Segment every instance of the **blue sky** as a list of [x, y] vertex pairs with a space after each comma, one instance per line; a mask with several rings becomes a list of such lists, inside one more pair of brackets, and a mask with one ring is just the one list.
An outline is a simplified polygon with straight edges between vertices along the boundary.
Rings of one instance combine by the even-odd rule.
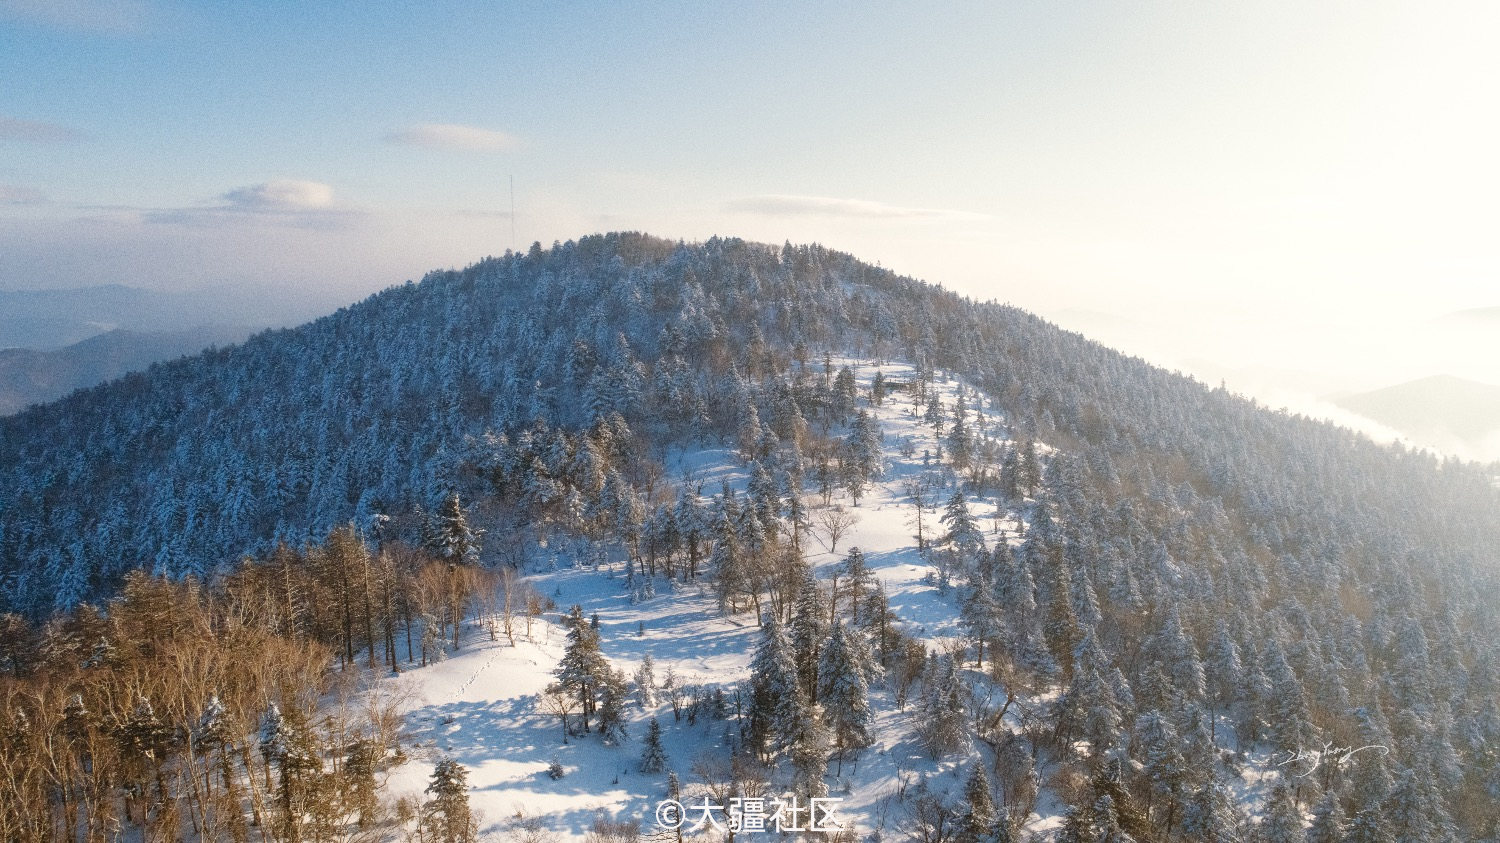
[[695, 240], [721, 233], [774, 242], [815, 240], [976, 296], [1014, 302], [1148, 356], [1204, 374], [1291, 368], [1353, 387], [1444, 371], [1486, 377], [1485, 345], [1393, 347], [1392, 331], [1454, 309], [1500, 305], [1496, 252], [1500, 65], [1488, 40], [1500, 22], [1495, 4], [1189, 2], [779, 3], [198, 3], [179, 0], [0, 0], [0, 289], [121, 283], [168, 288], [235, 286], [332, 303], [511, 247], [509, 180], [515, 177], [517, 246], [624, 228]]

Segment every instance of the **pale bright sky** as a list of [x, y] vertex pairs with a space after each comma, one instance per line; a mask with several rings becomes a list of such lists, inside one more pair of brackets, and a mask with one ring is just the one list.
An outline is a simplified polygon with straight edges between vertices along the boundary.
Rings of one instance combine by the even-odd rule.
[[[725, 234], [772, 242], [819, 242], [982, 299], [1009, 301], [1133, 352], [1267, 398], [1376, 387], [1442, 371], [1500, 384], [1500, 329], [1459, 336], [1428, 321], [1451, 310], [1500, 306], [1499, 197], [1500, 4], [1488, 2], [1103, 2], [857, 3], [230, 3], [177, 0], [0, 0], [0, 289], [116, 283], [163, 288], [235, 285], [304, 293], [329, 304], [513, 247], [626, 228], [684, 240]], [[508, 217], [513, 176], [517, 217]]]

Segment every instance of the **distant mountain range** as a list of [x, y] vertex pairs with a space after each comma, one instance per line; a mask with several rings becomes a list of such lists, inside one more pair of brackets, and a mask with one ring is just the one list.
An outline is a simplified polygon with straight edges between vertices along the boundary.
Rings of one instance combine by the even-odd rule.
[[0, 348], [0, 416], [15, 413], [29, 406], [57, 399], [77, 390], [115, 379], [129, 372], [144, 370], [154, 363], [196, 353], [209, 347], [237, 342], [249, 336], [253, 329], [248, 327], [205, 326], [181, 331], [143, 332], [115, 329], [58, 349], [44, 351], [25, 348]]
[[15, 413], [33, 404], [44, 403], [164, 361], [245, 339], [258, 329], [298, 323], [315, 314], [305, 305], [250, 289], [204, 289], [192, 291], [161, 291], [114, 284], [100, 286], [51, 290], [0, 290], [0, 416]]
[[59, 290], [0, 290], [0, 349], [56, 350], [114, 330], [148, 333], [197, 331], [201, 325], [221, 329], [225, 326], [274, 327], [297, 324], [322, 312], [323, 308], [291, 303], [287, 297], [267, 295], [264, 291], [233, 289], [209, 289], [181, 292], [157, 291], [118, 284]]
[[1343, 407], [1420, 440], [1436, 437], [1452, 437], [1473, 444], [1500, 430], [1500, 387], [1448, 375], [1436, 375], [1368, 392], [1337, 398], [1336, 402]]

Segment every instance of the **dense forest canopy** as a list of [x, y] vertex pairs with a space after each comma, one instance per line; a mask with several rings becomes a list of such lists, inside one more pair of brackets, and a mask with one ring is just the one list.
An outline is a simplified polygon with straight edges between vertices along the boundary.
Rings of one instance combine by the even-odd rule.
[[1414, 577], [1433, 598], [1472, 578], [1453, 598], [1467, 601], [1496, 593], [1495, 541], [1500, 518], [1493, 471], [1382, 447], [1325, 423], [1278, 413], [1106, 349], [1013, 308], [969, 300], [816, 246], [778, 248], [727, 239], [689, 245], [633, 234], [610, 234], [484, 261], [396, 287], [300, 328], [265, 332], [247, 342], [170, 363], [0, 421], [0, 605], [37, 615], [107, 591], [132, 567], [170, 575], [205, 574], [247, 553], [321, 536], [339, 523], [436, 504], [452, 481], [467, 440], [490, 430], [514, 432], [536, 420], [579, 429], [609, 411], [662, 439], [724, 435], [763, 374], [766, 359], [801, 346], [894, 355], [963, 374], [1000, 401], [1014, 424], [1087, 458], [1136, 463], [1144, 499], [1199, 498], [1216, 502], [1264, 552], [1309, 564], [1339, 566], [1356, 554], [1394, 584]]

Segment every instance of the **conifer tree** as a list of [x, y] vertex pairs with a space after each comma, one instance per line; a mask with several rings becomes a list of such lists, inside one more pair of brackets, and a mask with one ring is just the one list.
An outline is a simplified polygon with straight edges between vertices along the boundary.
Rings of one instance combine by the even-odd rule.
[[299, 710], [295, 706], [284, 713], [272, 702], [263, 718], [259, 738], [260, 751], [267, 764], [268, 780], [271, 766], [275, 766], [279, 775], [277, 794], [283, 838], [296, 839], [310, 798], [314, 795], [322, 765], [312, 734]]
[[426, 823], [438, 843], [470, 843], [477, 839], [477, 826], [470, 810], [466, 768], [450, 758], [444, 758], [437, 763], [425, 791], [431, 798], [423, 805]]
[[642, 708], [648, 710], [654, 708], [657, 704], [657, 687], [654, 672], [654, 660], [650, 652], [643, 654], [641, 665], [637, 670], [634, 677]]
[[610, 677], [611, 671], [600, 649], [597, 630], [583, 618], [581, 606], [575, 604], [565, 619], [568, 630], [568, 644], [561, 660], [554, 672], [563, 688], [578, 698], [583, 719], [583, 731], [589, 731], [589, 718], [595, 709], [596, 696]]
[[810, 571], [803, 578], [794, 604], [789, 636], [798, 677], [799, 684], [811, 703], [818, 703], [818, 669], [821, 653], [828, 630], [824, 597]]
[[1238, 831], [1233, 805], [1221, 781], [1216, 777], [1212, 777], [1193, 792], [1185, 805], [1182, 824], [1183, 833], [1187, 838], [1204, 843], [1239, 843], [1242, 838]]
[[832, 390], [832, 410], [841, 421], [854, 411], [856, 399], [856, 383], [852, 370], [845, 364], [840, 369], [834, 380]]
[[787, 743], [786, 751], [793, 768], [793, 792], [811, 797], [821, 797], [827, 794], [825, 779], [830, 751], [829, 730], [818, 715], [817, 706], [807, 706], [803, 716], [792, 725], [795, 730]]
[[1175, 690], [1189, 701], [1201, 701], [1206, 693], [1205, 671], [1196, 647], [1184, 630], [1178, 608], [1175, 602], [1169, 610], [1162, 630], [1152, 639], [1149, 653], [1163, 664]]
[[641, 772], [650, 774], [659, 773], [665, 768], [667, 760], [661, 741], [661, 730], [660, 725], [656, 717], [652, 717], [649, 722], [647, 731], [644, 741], [643, 751], [640, 767]]
[[940, 521], [948, 528], [939, 543], [951, 545], [966, 559], [986, 548], [982, 530], [968, 508], [967, 502], [961, 490], [955, 490], [946, 505]]
[[937, 759], [963, 746], [967, 741], [967, 721], [963, 682], [953, 659], [944, 654], [930, 658], [923, 680], [923, 693], [916, 713], [918, 737], [933, 759]]
[[944, 410], [938, 392], [932, 391], [923, 415], [923, 422], [933, 427], [935, 437], [942, 437], [945, 418]]
[[1096, 804], [1100, 796], [1109, 796], [1111, 806], [1120, 828], [1135, 838], [1146, 839], [1152, 834], [1146, 812], [1138, 805], [1124, 781], [1124, 765], [1119, 754], [1108, 758], [1096, 768], [1090, 780], [1090, 789]]
[[964, 789], [964, 805], [967, 810], [960, 815], [958, 826], [953, 838], [956, 843], [1006, 843], [1009, 839], [1008, 827], [997, 811], [988, 777], [985, 773], [983, 764], [975, 764], [972, 768]]
[[1134, 731], [1135, 746], [1132, 755], [1141, 761], [1153, 792], [1161, 798], [1166, 828], [1169, 834], [1181, 814], [1181, 806], [1189, 776], [1182, 753], [1178, 734], [1167, 718], [1157, 711], [1147, 711], [1137, 719]]
[[865, 649], [854, 638], [856, 634], [836, 622], [818, 663], [818, 699], [830, 728], [838, 751], [840, 775], [845, 751], [866, 746], [871, 742], [870, 728], [874, 717], [869, 705], [866, 675], [869, 671]]
[[1393, 839], [1398, 843], [1413, 843], [1417, 841], [1450, 840], [1454, 837], [1451, 819], [1447, 816], [1444, 801], [1428, 780], [1419, 777], [1416, 771], [1409, 768], [1400, 771], [1383, 807], [1383, 816]]
[[811, 529], [812, 521], [802, 497], [800, 489], [787, 493], [785, 501], [785, 515], [787, 523], [791, 530], [791, 541], [792, 549], [800, 553], [802, 547], [801, 542], [803, 533]]
[[1343, 838], [1344, 843], [1395, 843], [1395, 838], [1387, 826], [1378, 807], [1359, 811], [1353, 817]]
[[998, 639], [1004, 627], [994, 581], [987, 566], [982, 566], [971, 579], [971, 584], [960, 606], [960, 619], [969, 631], [969, 637], [975, 644], [976, 667], [983, 667], [986, 645]]
[[954, 411], [954, 419], [947, 438], [949, 458], [956, 470], [961, 472], [969, 468], [973, 455], [973, 441], [967, 423], [967, 415], [964, 397], [961, 393], [956, 400]]
[[1290, 666], [1280, 642], [1273, 638], [1268, 644], [1262, 658], [1263, 668], [1269, 691], [1262, 703], [1268, 715], [1271, 739], [1280, 751], [1294, 753], [1304, 748], [1315, 745], [1317, 734], [1312, 722], [1305, 690]]
[[[849, 616], [853, 624], [857, 625], [861, 624], [860, 615], [861, 607], [873, 589], [875, 581], [875, 575], [868, 567], [865, 556], [858, 547], [851, 547], [840, 564], [838, 570], [838, 580], [843, 586], [842, 591], [848, 595]], [[835, 594], [836, 600], [843, 595]]]
[[1135, 843], [1136, 839], [1123, 828], [1112, 797], [1106, 793], [1098, 797], [1092, 807], [1095, 839], [1100, 843]]
[[1258, 827], [1258, 839], [1264, 843], [1304, 843], [1306, 836], [1302, 823], [1301, 813], [1294, 800], [1292, 792], [1285, 781], [1279, 781], [1273, 788], [1267, 800], [1264, 817]]
[[620, 670], [611, 670], [606, 667], [602, 673], [599, 685], [600, 695], [598, 710], [598, 730], [605, 744], [616, 745], [622, 744], [626, 736], [625, 710], [628, 698], [628, 686], [625, 673]]
[[1331, 792], [1326, 794], [1314, 809], [1312, 823], [1306, 834], [1307, 843], [1339, 843], [1344, 839], [1345, 831], [1343, 814], [1337, 794]]
[[768, 536], [774, 538], [779, 530], [780, 506], [780, 493], [777, 484], [759, 460], [751, 462], [751, 476], [747, 489], [750, 507], [758, 521], [763, 532]]
[[845, 462], [848, 474], [862, 484], [880, 475], [882, 457], [881, 438], [878, 426], [865, 409], [856, 414], [844, 443]]
[[737, 597], [750, 589], [746, 555], [741, 549], [739, 536], [734, 519], [738, 513], [731, 500], [724, 500], [724, 509], [714, 531], [715, 542], [709, 561], [716, 574], [716, 589], [721, 611], [737, 609]]
[[762, 756], [777, 753], [785, 749], [799, 727], [798, 721], [806, 719], [810, 705], [800, 687], [790, 645], [781, 626], [773, 616], [767, 615], [762, 624], [762, 637], [751, 663], [751, 687], [748, 736], [751, 746]]
[[346, 805], [358, 813], [360, 827], [365, 828], [372, 820], [378, 806], [376, 775], [378, 759], [376, 747], [372, 741], [360, 737], [350, 744], [343, 765], [343, 773]]
[[888, 391], [888, 383], [886, 378], [881, 370], [877, 370], [872, 380], [870, 398], [871, 404], [875, 406], [881, 406]]
[[469, 527], [464, 509], [456, 492], [447, 497], [435, 517], [432, 527], [431, 549], [441, 558], [454, 564], [471, 565], [478, 564], [481, 545], [480, 540], [482, 533]]

